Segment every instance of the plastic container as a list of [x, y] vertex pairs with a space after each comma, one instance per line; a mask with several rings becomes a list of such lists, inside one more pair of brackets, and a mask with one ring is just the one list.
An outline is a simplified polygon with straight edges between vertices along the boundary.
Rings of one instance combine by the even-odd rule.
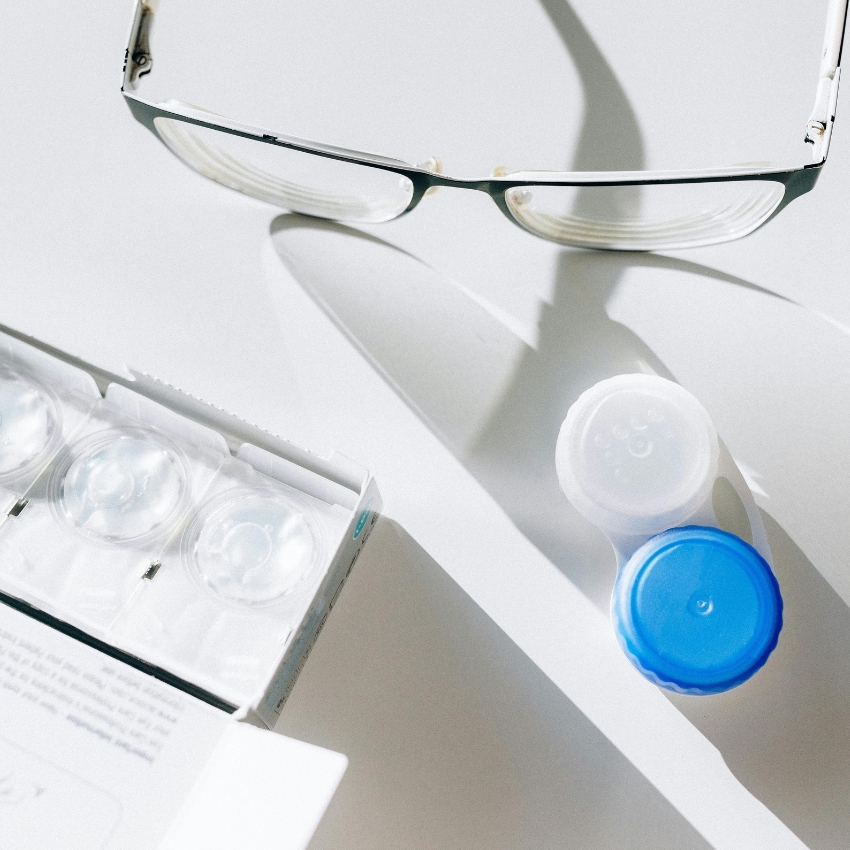
[[[569, 411], [560, 431], [556, 451], [556, 464], [561, 487], [575, 508], [609, 537], [617, 556], [619, 570], [612, 597], [612, 619], [619, 643], [635, 667], [656, 685], [682, 693], [701, 695], [722, 692], [745, 682], [762, 667], [776, 645], [782, 624], [782, 598], [770, 566], [771, 556], [763, 524], [748, 487], [701, 404], [678, 384], [650, 374], [622, 375], [600, 382], [582, 394]], [[721, 528], [716, 507], [731, 494], [737, 517], [732, 524], [753, 542]]]

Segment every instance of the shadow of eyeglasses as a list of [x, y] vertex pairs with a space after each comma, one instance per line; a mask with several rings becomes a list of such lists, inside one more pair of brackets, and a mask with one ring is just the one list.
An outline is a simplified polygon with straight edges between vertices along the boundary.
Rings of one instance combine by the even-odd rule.
[[[793, 306], [790, 300], [740, 278], [689, 261], [647, 254], [619, 255], [565, 250], [559, 257], [553, 301], [542, 307], [536, 348], [521, 341], [484, 307], [431, 267], [381, 239], [338, 224], [284, 214], [271, 225], [275, 248], [290, 272], [405, 402], [421, 417], [505, 511], [517, 528], [602, 610], [607, 609], [616, 568], [607, 540], [573, 510], [559, 490], [554, 468], [554, 446], [561, 421], [578, 394], [598, 380], [625, 371], [652, 371], [672, 378], [670, 370], [636, 333], [610, 318], [605, 307], [627, 268], [696, 276]], [[679, 709], [716, 745], [739, 780], [812, 846], [838, 847], [850, 826], [850, 813], [841, 807], [837, 790], [850, 784], [850, 659], [836, 650], [850, 640], [850, 611], [783, 529], [766, 517], [786, 608], [786, 624], [775, 656], [753, 680], [726, 694], [699, 700], [669, 696]]]

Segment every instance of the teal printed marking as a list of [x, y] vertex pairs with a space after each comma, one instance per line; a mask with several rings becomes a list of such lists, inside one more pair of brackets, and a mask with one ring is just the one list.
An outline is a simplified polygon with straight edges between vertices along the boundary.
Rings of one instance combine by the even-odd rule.
[[365, 527], [368, 520], [373, 502], [371, 497], [366, 506], [359, 516], [353, 535], [353, 539], [357, 539], [360, 535]]

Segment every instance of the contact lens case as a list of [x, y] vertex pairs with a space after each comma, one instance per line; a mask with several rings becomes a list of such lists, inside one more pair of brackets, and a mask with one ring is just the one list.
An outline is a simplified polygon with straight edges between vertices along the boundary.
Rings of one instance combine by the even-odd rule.
[[[716, 694], [742, 684], [762, 667], [777, 644], [782, 624], [782, 597], [770, 565], [771, 553], [760, 515], [742, 475], [719, 439], [710, 417], [697, 399], [677, 384], [654, 375], [636, 374], [617, 376], [592, 386], [572, 405], [560, 430], [556, 450], [556, 465], [561, 488], [575, 509], [607, 534], [617, 556], [618, 572], [612, 596], [611, 615], [617, 639], [632, 664], [648, 679], [669, 690], [696, 695]], [[732, 495], [738, 530], [744, 528], [749, 541], [719, 526], [717, 506]]]

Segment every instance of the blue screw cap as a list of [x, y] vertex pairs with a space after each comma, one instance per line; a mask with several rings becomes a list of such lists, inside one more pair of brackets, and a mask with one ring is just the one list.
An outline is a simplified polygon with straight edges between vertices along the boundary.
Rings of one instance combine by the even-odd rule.
[[690, 526], [672, 529], [652, 537], [634, 553], [616, 580], [612, 602], [612, 619], [621, 647], [638, 670], [657, 685], [681, 693], [701, 695], [724, 692], [746, 681], [762, 667], [776, 645], [782, 625], [782, 601], [779, 586], [768, 564], [753, 547], [734, 535], [711, 527]]

